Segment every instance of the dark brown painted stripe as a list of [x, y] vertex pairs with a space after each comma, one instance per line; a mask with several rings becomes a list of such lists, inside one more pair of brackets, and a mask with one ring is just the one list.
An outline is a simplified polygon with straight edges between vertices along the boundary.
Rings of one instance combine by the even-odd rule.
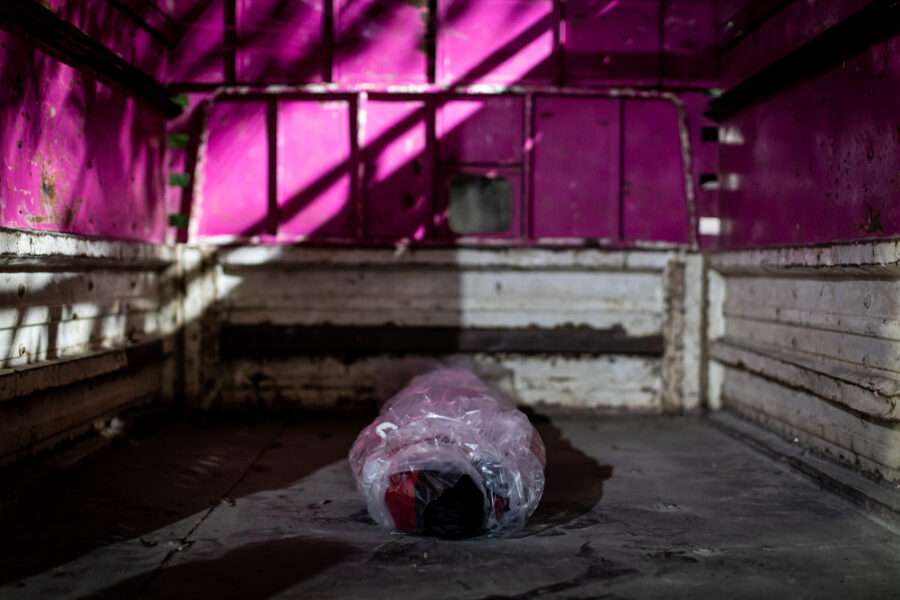
[[513, 329], [505, 328], [418, 327], [378, 326], [354, 327], [329, 326], [234, 325], [225, 323], [221, 330], [221, 352], [223, 356], [298, 355], [333, 354], [358, 356], [382, 353], [418, 353], [433, 354], [491, 352], [530, 354], [619, 354], [661, 356], [663, 352], [663, 340], [661, 335], [637, 337], [627, 335], [622, 328], [599, 329], [572, 326], [548, 329], [534, 327]]

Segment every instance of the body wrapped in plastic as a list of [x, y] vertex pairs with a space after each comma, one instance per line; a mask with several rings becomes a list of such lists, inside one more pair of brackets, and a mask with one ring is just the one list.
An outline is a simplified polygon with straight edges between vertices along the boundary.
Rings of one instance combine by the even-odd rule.
[[513, 400], [466, 369], [438, 369], [418, 376], [384, 405], [378, 418], [362, 431], [351, 448], [349, 459], [359, 492], [367, 503], [369, 513], [376, 522], [393, 530], [452, 538], [459, 538], [487, 534], [499, 535], [511, 533], [522, 528], [537, 506], [544, 489], [545, 450], [542, 440], [525, 415], [516, 409]]

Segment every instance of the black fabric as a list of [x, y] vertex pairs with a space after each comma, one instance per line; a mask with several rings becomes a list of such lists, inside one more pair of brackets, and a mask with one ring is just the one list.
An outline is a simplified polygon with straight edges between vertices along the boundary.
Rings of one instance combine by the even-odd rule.
[[[422, 526], [425, 534], [447, 539], [458, 539], [476, 536], [484, 534], [485, 514], [485, 498], [483, 493], [468, 475], [461, 475], [430, 470], [421, 472], [416, 483], [416, 507], [422, 518], [417, 519]], [[455, 483], [447, 485], [455, 479]]]

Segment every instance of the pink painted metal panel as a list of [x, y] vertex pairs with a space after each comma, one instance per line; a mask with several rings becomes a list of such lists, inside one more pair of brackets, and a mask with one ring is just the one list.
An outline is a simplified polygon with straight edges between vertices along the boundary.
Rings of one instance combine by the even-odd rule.
[[266, 107], [264, 102], [221, 102], [211, 106], [208, 124], [209, 130], [206, 159], [202, 167], [202, 186], [199, 198], [195, 198], [194, 218], [199, 219], [197, 232], [201, 237], [222, 235], [233, 236], [252, 236], [266, 233], [268, 160], [267, 145]]
[[627, 100], [624, 105], [622, 208], [623, 238], [628, 241], [663, 241], [686, 244], [689, 240], [689, 226], [684, 187], [685, 183], [676, 107], [671, 102], [657, 101]]
[[729, 88], [758, 71], [765, 66], [788, 54], [870, 3], [870, 0], [834, 0], [830, 2], [795, 2], [789, 4], [735, 46], [721, 56], [723, 85]]
[[429, 234], [432, 213], [433, 163], [433, 145], [428, 144], [427, 120], [430, 116], [425, 103], [420, 101], [369, 101], [366, 105], [365, 142], [362, 148], [364, 201], [365, 235], [370, 238], [422, 240]]
[[438, 81], [445, 85], [480, 82], [497, 84], [528, 83], [555, 83], [556, 73], [553, 55], [554, 47], [554, 32], [557, 26], [557, 19], [552, 0], [483, 0], [476, 2], [465, 0], [439, 0], [438, 29]]
[[172, 15], [179, 25], [175, 34], [176, 46], [169, 54], [168, 82], [220, 83], [225, 80], [224, 61], [225, 26], [224, 5], [222, 0], [178, 0], [171, 3]]
[[674, 86], [688, 82], [692, 84], [714, 87], [719, 83], [718, 62], [715, 52], [716, 41], [715, 10], [714, 4], [708, 0], [678, 0], [663, 3], [663, 37], [662, 82], [664, 86]]
[[721, 243], [728, 248], [805, 244], [889, 237], [900, 234], [900, 125], [895, 100], [900, 97], [900, 37], [879, 45], [814, 80], [810, 80], [755, 106], [723, 125], [729, 131], [721, 146], [721, 210], [726, 232]]
[[336, 74], [335, 81], [356, 83], [400, 82], [423, 83], [427, 81], [428, 58], [425, 38], [428, 18], [428, 0], [336, 0], [335, 5], [337, 29], [334, 65]]
[[495, 96], [491, 97], [471, 97], [446, 101], [439, 107], [437, 115], [437, 129], [439, 157], [442, 162], [464, 163], [518, 164], [522, 162], [524, 130], [524, 99], [520, 96]]
[[590, 82], [638, 85], [652, 85], [658, 82], [660, 58], [659, 17], [660, 2], [656, 0], [568, 0], [566, 25], [563, 39], [566, 82]]
[[[61, 18], [76, 26], [92, 38], [102, 43], [121, 57], [145, 72], [157, 78], [165, 77], [166, 53], [165, 46], [158, 40], [154, 38], [132, 18], [105, 0], [55, 0], [46, 4]], [[163, 27], [165, 22], [160, 21], [158, 13], [142, 2], [125, 2], [128, 11], [138, 19], [143, 19], [148, 25]]]
[[278, 230], [279, 238], [288, 240], [300, 237], [332, 237], [349, 238], [354, 235], [354, 214], [351, 171], [352, 171], [350, 112], [349, 100], [284, 100], [278, 102], [277, 129], [277, 178]]
[[0, 152], [0, 210], [3, 226], [155, 241], [163, 240], [165, 225], [163, 166], [164, 121], [141, 103], [123, 96], [87, 78], [80, 72], [53, 60], [22, 39], [0, 32]]
[[716, 8], [718, 25], [723, 26], [727, 25], [728, 21], [740, 12], [740, 11], [753, 0], [716, 0]]
[[532, 228], [534, 237], [577, 237], [614, 239], [618, 237], [619, 223], [619, 159], [620, 101], [603, 98], [577, 97], [537, 97], [535, 101], [534, 118]]
[[461, 236], [450, 229], [449, 222], [449, 210], [450, 188], [456, 176], [461, 174], [487, 177], [492, 178], [502, 178], [509, 183], [512, 195], [510, 209], [510, 228], [507, 232], [465, 234], [467, 239], [511, 239], [523, 237], [523, 214], [522, 169], [517, 167], [471, 166], [453, 166], [447, 165], [439, 168], [437, 176], [437, 201], [434, 221], [436, 238], [450, 240]]
[[236, 36], [235, 63], [236, 75], [239, 82], [294, 83], [321, 81], [323, 64], [328, 49], [323, 46], [323, 22], [324, 0], [236, 0]]

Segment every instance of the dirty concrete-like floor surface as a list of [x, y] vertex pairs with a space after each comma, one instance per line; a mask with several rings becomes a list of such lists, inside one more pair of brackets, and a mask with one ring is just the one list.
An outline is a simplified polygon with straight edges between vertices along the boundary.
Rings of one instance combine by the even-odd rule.
[[0, 522], [0, 598], [112, 598], [545, 598], [900, 598], [900, 537], [780, 464], [767, 459], [698, 418], [560, 417], [537, 423], [548, 447], [547, 488], [542, 504], [525, 530], [512, 538], [448, 541], [390, 534], [373, 525], [356, 493], [345, 455], [364, 419], [356, 417], [277, 418], [209, 415], [200, 423], [186, 416], [161, 425], [72, 474]]

